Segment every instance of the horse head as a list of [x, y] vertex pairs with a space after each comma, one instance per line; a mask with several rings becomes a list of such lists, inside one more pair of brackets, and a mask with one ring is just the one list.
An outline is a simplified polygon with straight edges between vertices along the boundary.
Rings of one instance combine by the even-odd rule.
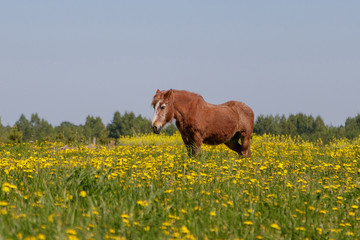
[[171, 89], [167, 91], [162, 91], [158, 90], [153, 98], [152, 105], [154, 109], [154, 114], [152, 122], [152, 128], [154, 133], [159, 134], [161, 130], [167, 123], [171, 122], [174, 117], [174, 107], [173, 103], [174, 99], [174, 93], [172, 89]]

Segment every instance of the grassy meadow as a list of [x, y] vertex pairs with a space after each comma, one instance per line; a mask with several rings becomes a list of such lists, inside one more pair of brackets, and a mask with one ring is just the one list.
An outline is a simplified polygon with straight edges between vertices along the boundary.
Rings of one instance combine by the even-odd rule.
[[63, 143], [42, 143], [0, 144], [0, 239], [201, 239], [360, 239], [360, 139], [348, 140], [335, 140], [326, 146], [320, 142], [312, 143], [288, 137], [256, 136], [252, 137], [252, 158], [240, 158], [224, 146], [203, 146], [202, 154], [197, 158], [189, 158], [179, 135], [170, 137], [150, 135], [135, 137], [125, 137], [119, 140], [118, 146], [75, 146], [64, 147]]

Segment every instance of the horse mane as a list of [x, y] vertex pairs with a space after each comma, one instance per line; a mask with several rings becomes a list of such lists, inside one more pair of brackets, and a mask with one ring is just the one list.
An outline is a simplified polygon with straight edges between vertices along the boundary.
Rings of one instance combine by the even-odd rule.
[[151, 105], [153, 107], [155, 107], [156, 103], [160, 100], [160, 96], [159, 95], [164, 91], [161, 91], [158, 89], [154, 97], [153, 98]]
[[160, 91], [158, 90], [153, 98], [151, 105], [153, 107], [155, 107], [156, 103], [160, 100], [162, 95], [164, 95], [169, 91], [171, 91], [176, 94], [179, 93], [185, 95], [189, 95], [193, 97], [197, 97], [203, 100], [205, 99], [199, 94], [192, 92], [191, 92], [184, 90], [177, 90], [171, 89], [167, 91]]
[[151, 106], [154, 107], [155, 107], [156, 103], [161, 99], [156, 95], [155, 95], [152, 101]]
[[192, 95], [193, 97], [197, 97], [203, 100], [205, 99], [199, 94], [192, 92], [184, 90], [172, 90], [176, 93], [179, 93], [187, 95]]

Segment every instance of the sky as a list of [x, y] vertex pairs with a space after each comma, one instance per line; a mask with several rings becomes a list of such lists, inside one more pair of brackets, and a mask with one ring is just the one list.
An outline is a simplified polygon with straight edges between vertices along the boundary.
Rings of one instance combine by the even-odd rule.
[[89, 0], [67, 1], [2, 1], [0, 8], [0, 117], [3, 125], [13, 125], [23, 113], [29, 120], [32, 112], [56, 126], [65, 121], [84, 125], [87, 116], [101, 117], [105, 125], [110, 123], [116, 110], [121, 113], [130, 112], [151, 119], [153, 114], [150, 104], [156, 90], [179, 89], [199, 93], [210, 103], [219, 104], [229, 100], [243, 101], [252, 108], [256, 115], [285, 115], [301, 113], [316, 116], [320, 115], [326, 124], [336, 126], [344, 125], [346, 119], [360, 114], [360, 1], [321, 0], [317, 1], [247, 1], [237, 0], [215, 1], [211, 0], [185, 1], [120, 1], [116, 0], [98, 1]]

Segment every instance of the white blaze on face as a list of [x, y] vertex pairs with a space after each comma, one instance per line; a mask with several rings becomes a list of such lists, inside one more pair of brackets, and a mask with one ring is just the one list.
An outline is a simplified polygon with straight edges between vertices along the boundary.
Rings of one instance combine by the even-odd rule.
[[154, 111], [155, 110], [152, 122], [152, 126], [159, 127], [164, 127], [162, 126], [166, 124], [166, 109], [165, 111], [166, 104], [160, 104], [160, 101], [158, 101], [155, 105]]
[[155, 122], [157, 121], [159, 112], [160, 110], [159, 111], [160, 107], [159, 109], [160, 103], [160, 101], [158, 101], [155, 105], [154, 110], [154, 114], [152, 122], [152, 126], [154, 126]]

